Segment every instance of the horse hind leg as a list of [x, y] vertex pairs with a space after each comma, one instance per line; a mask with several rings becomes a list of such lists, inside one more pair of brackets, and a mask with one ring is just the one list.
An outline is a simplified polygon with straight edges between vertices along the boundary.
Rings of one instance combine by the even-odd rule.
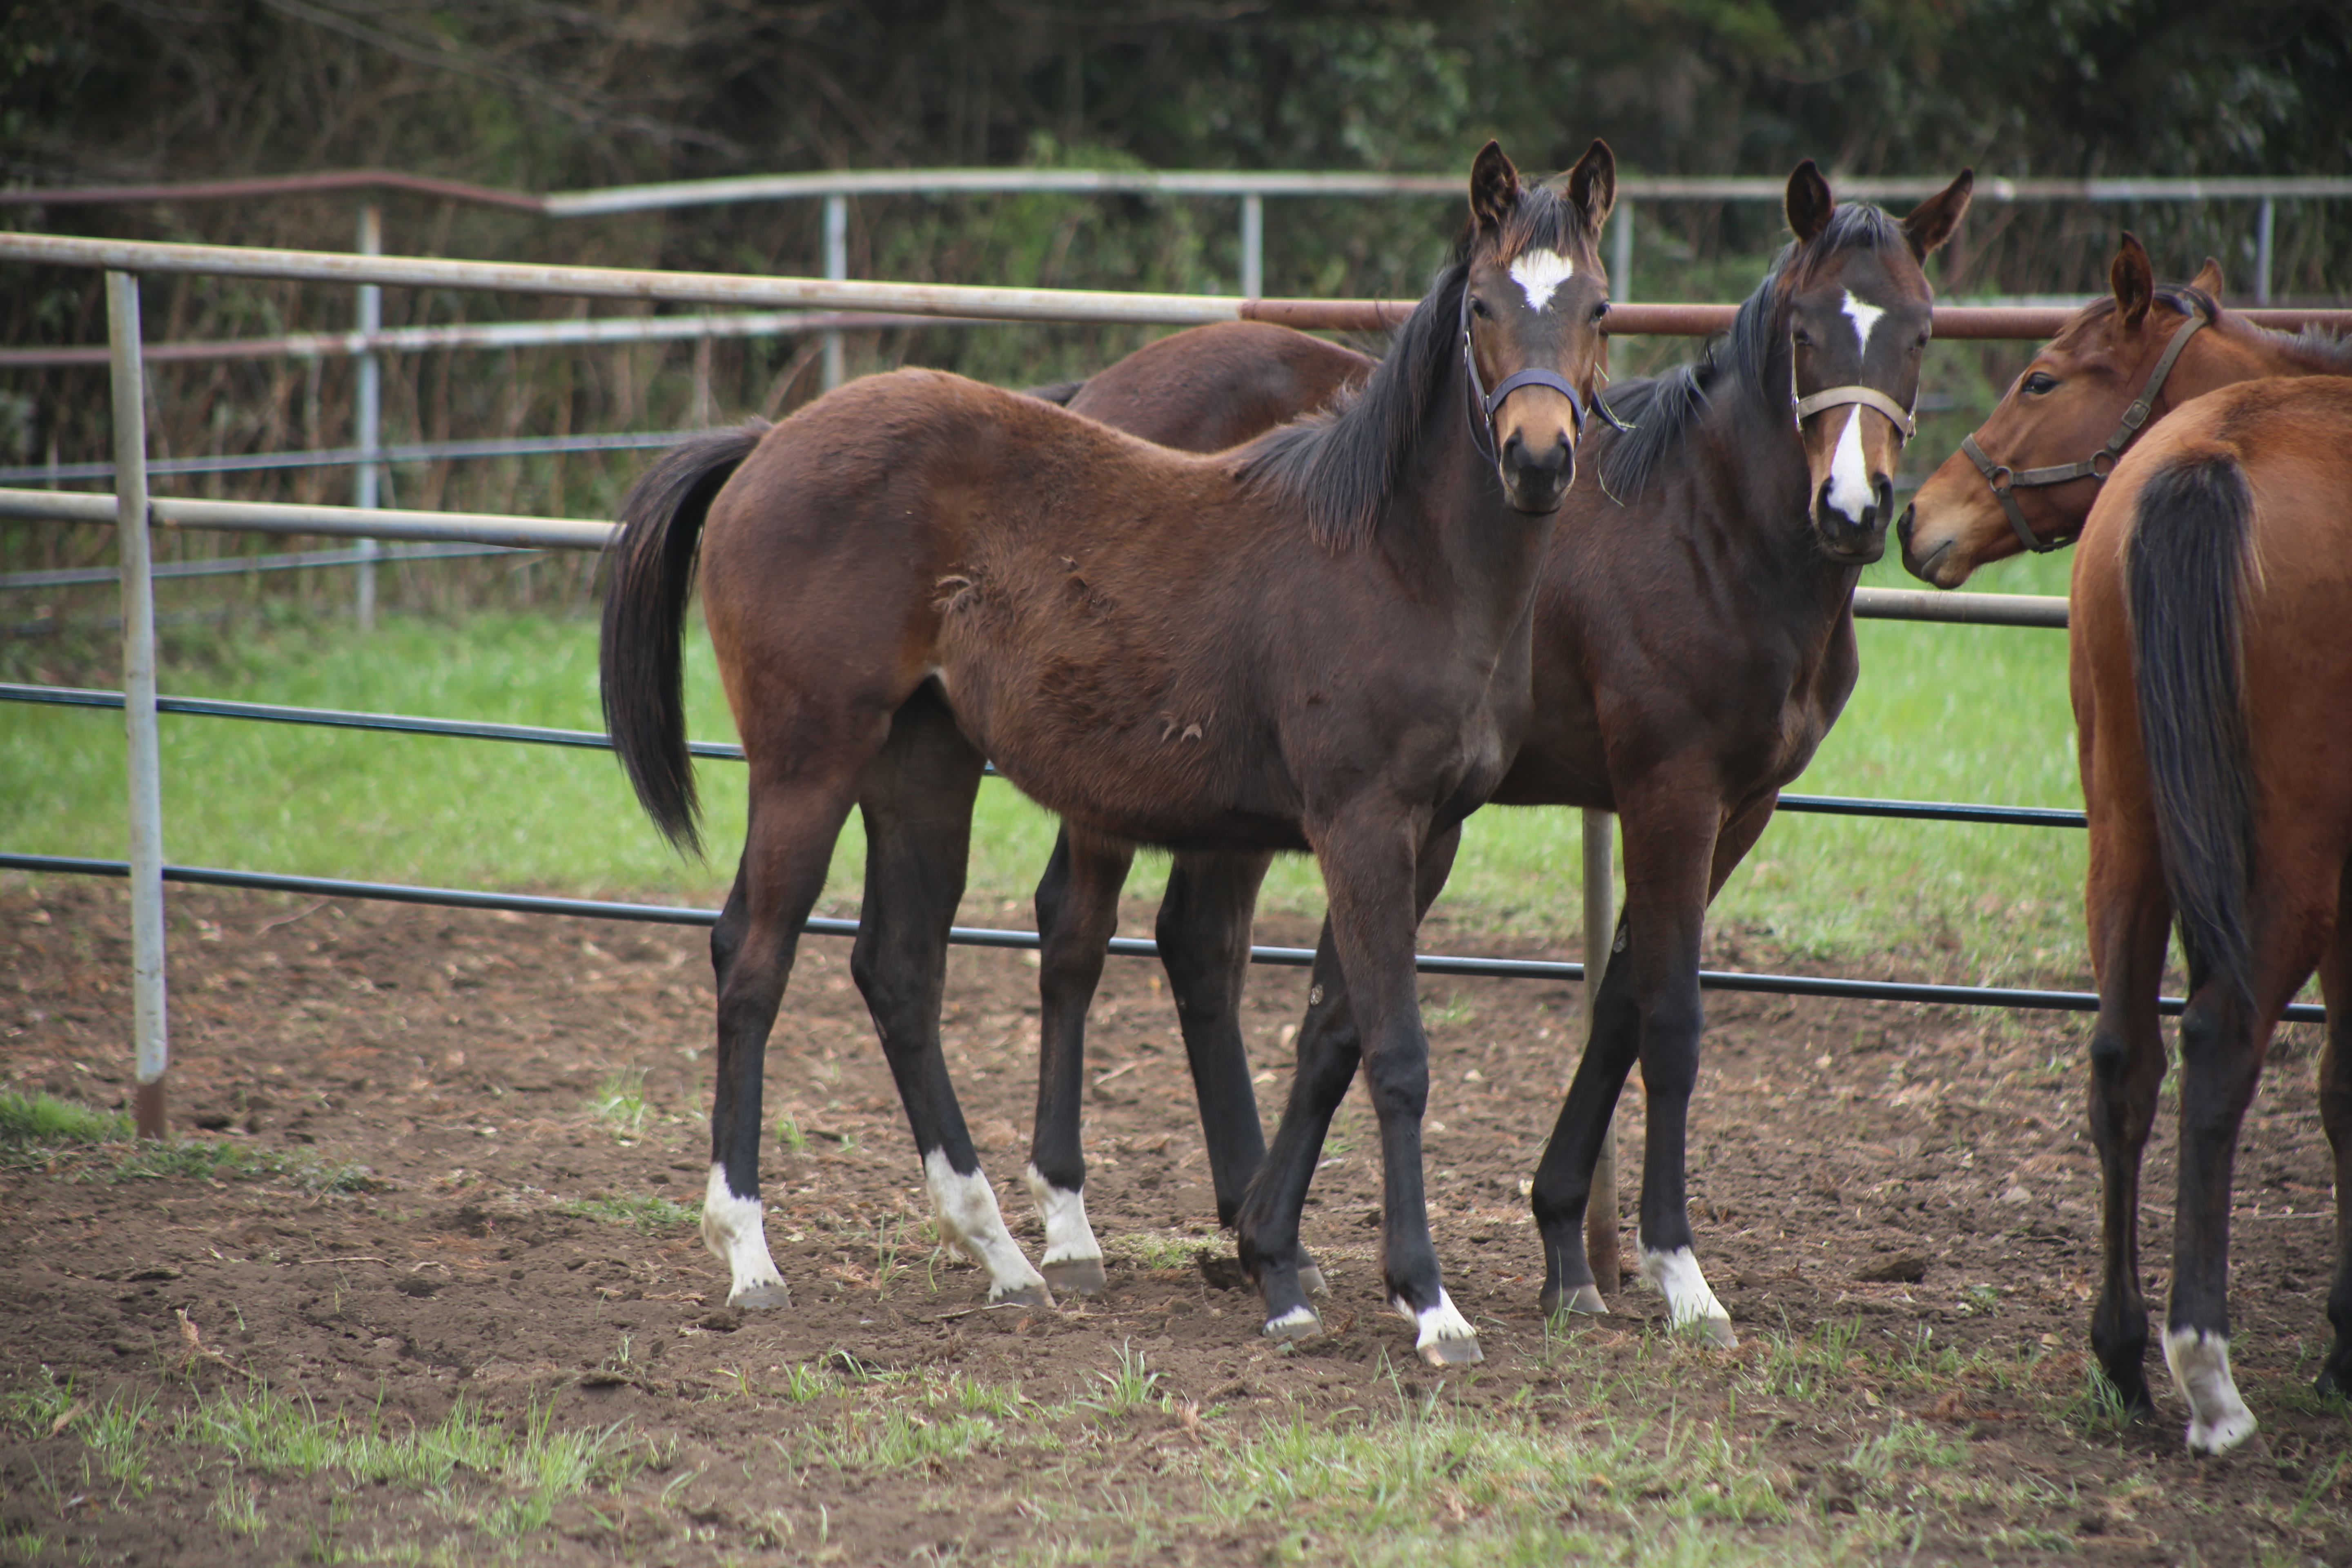
[[765, 1049], [792, 970], [802, 929], [823, 888], [831, 853], [854, 793], [846, 780], [781, 782], [754, 772], [750, 829], [737, 877], [710, 941], [718, 991], [711, 1163], [700, 1224], [706, 1247], [730, 1268], [730, 1306], [771, 1309], [789, 1305], [789, 1293], [767, 1247], [758, 1179]]
[[1133, 858], [1130, 846], [1073, 832], [1065, 825], [1034, 900], [1040, 936], [1040, 1016], [1042, 1046], [1037, 1107], [1026, 1182], [1046, 1235], [1043, 1276], [1053, 1289], [1085, 1295], [1098, 1294], [1107, 1285], [1101, 1249], [1086, 1215], [1081, 1125], [1086, 1020], [1117, 925], [1118, 900]]
[[888, 742], [866, 770], [858, 799], [867, 838], [865, 903], [852, 958], [852, 975], [865, 997], [910, 1124], [940, 1234], [988, 1272], [990, 1300], [1051, 1306], [1051, 1291], [1006, 1230], [993, 1189], [982, 1172], [944, 1061], [939, 1036], [948, 934], [963, 891], [971, 809], [983, 763], [932, 688], [921, 688], [891, 718]]
[[2332, 1152], [2336, 1198], [2336, 1267], [2326, 1309], [2335, 1337], [2315, 1384], [2317, 1393], [2352, 1398], [2352, 864], [2347, 864], [2339, 879], [2337, 912], [2329, 947], [2320, 971], [2327, 1017], [2327, 1036], [2318, 1075], [2318, 1105]]

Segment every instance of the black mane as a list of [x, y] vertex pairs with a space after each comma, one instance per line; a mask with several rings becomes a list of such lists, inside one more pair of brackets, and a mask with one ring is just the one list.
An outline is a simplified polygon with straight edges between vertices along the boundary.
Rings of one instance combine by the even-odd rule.
[[[1244, 480], [1270, 488], [1306, 510], [1313, 538], [1335, 552], [1358, 548], [1370, 542], [1412, 466], [1431, 411], [1448, 396], [1459, 402], [1467, 396], [1460, 382], [1462, 303], [1477, 231], [1464, 231], [1425, 297], [1398, 330], [1388, 353], [1356, 395], [1260, 437], [1244, 459]], [[1524, 184], [1511, 216], [1495, 242], [1501, 254], [1510, 257], [1533, 247], [1568, 252], [1588, 239], [1581, 212], [1554, 189]]]
[[1791, 242], [1779, 253], [1725, 333], [1710, 341], [1699, 360], [1659, 375], [1629, 381], [1612, 388], [1602, 400], [1611, 413], [1633, 428], [1618, 434], [1600, 461], [1599, 475], [1612, 496], [1628, 500], [1643, 489], [1662, 461], [1684, 442], [1707, 405], [1724, 392], [1785, 400], [1788, 386], [1784, 278], [1802, 279], [1829, 257], [1849, 249], [1884, 250], [1906, 245], [1900, 225], [1882, 209], [1866, 203], [1838, 204], [1823, 229], [1810, 241]]

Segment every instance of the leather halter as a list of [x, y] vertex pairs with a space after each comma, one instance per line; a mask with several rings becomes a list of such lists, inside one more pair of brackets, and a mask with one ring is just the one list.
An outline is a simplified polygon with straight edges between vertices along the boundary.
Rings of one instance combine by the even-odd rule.
[[1832, 406], [1851, 405], [1867, 406], [1884, 415], [1894, 424], [1905, 444], [1916, 435], [1916, 415], [1876, 389], [1856, 384], [1828, 388], [1802, 397], [1793, 397], [1793, 368], [1792, 364], [1792, 406], [1795, 418], [1799, 424], [1812, 414]]
[[2051, 486], [2085, 478], [2101, 482], [2113, 471], [2123, 452], [2147, 423], [2174, 366], [2191, 337], [2213, 320], [2202, 303], [2191, 299], [2186, 324], [2173, 336], [2135, 400], [2126, 408], [2116, 427], [2105, 443], [2087, 458], [2070, 464], [2019, 470], [1991, 461], [1971, 434], [1962, 439], [1960, 449], [1981, 472], [2002, 507], [2022, 547], [2035, 553], [2049, 552], [2073, 542], [2074, 535], [2054, 535], [2045, 542], [2033, 534], [2012, 494], [2014, 488]]
[[1477, 410], [1473, 418], [1474, 438], [1483, 432], [1482, 454], [1489, 462], [1499, 461], [1494, 416], [1509, 395], [1522, 386], [1545, 385], [1565, 396], [1571, 409], [1574, 437], [1569, 452], [1571, 476], [1575, 462], [1575, 442], [1580, 440], [1587, 415], [1581, 399], [1570, 383], [1552, 371], [1538, 368], [1522, 369], [1504, 378], [1490, 393], [1485, 386], [1476, 363], [1470, 325], [1470, 294], [1465, 285], [1460, 310], [1460, 323], [1468, 390]]

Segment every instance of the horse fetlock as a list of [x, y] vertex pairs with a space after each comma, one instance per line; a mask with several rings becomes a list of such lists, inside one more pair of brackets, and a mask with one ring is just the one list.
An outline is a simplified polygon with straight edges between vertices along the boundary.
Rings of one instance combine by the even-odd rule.
[[1004, 1226], [993, 1191], [982, 1172], [956, 1173], [944, 1150], [935, 1149], [924, 1157], [926, 1184], [943, 1237], [961, 1249], [990, 1275], [989, 1300], [992, 1302], [1013, 1301], [1051, 1307], [1053, 1299], [1044, 1278], [1031, 1266]]
[[1417, 1327], [1416, 1352], [1431, 1364], [1440, 1366], [1474, 1363], [1484, 1360], [1475, 1331], [1451, 1301], [1450, 1295], [1441, 1288], [1434, 1305], [1415, 1309], [1402, 1293], [1391, 1298], [1391, 1307]]
[[757, 1195], [744, 1196], [732, 1193], [722, 1164], [714, 1163], [709, 1170], [700, 1228], [707, 1248], [729, 1265], [730, 1273], [730, 1307], [757, 1309], [789, 1306], [789, 1291], [773, 1262], [765, 1241], [762, 1205]]
[[2168, 1330], [2165, 1336], [2166, 1359], [2177, 1386], [2190, 1406], [2191, 1418], [2186, 1433], [2186, 1444], [2191, 1453], [2218, 1456], [2236, 1447], [2256, 1430], [2258, 1424], [2239, 1395], [2230, 1367], [2228, 1335], [2199, 1329]]

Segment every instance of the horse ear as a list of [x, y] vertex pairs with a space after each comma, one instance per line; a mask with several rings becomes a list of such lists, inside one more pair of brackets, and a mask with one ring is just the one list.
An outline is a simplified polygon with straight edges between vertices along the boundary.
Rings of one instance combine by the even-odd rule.
[[1827, 225], [1835, 202], [1830, 188], [1813, 159], [1806, 159], [1790, 174], [1784, 207], [1789, 226], [1800, 242], [1812, 240]]
[[1964, 169], [1948, 187], [1916, 208], [1902, 222], [1903, 231], [1915, 258], [1921, 261], [1948, 241], [1969, 205], [1973, 186], [1973, 169]]
[[1517, 170], [1496, 142], [1490, 140], [1475, 159], [1470, 184], [1470, 204], [1475, 221], [1482, 230], [1497, 228], [1517, 204], [1520, 187]]
[[2137, 331], [2145, 319], [2154, 296], [2153, 266], [2141, 242], [2130, 231], [2123, 231], [2117, 252], [2111, 265], [2110, 279], [2120, 321], [2126, 330]]
[[1597, 239], [1614, 205], [1616, 167], [1612, 150], [1597, 137], [1569, 174], [1567, 190], [1570, 201], [1582, 213], [1590, 234]]
[[2218, 260], [2209, 255], [2199, 271], [2191, 280], [2189, 286], [2218, 300], [2223, 291], [2223, 276]]

